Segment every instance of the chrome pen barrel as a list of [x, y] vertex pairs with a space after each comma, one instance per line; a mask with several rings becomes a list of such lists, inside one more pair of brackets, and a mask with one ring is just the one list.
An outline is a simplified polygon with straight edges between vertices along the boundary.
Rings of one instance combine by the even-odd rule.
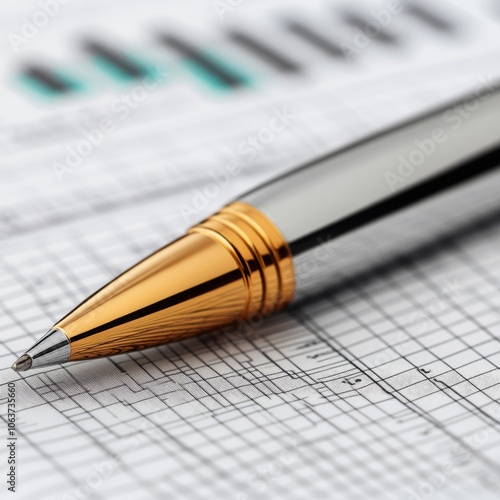
[[339, 278], [383, 262], [448, 232], [494, 210], [500, 204], [498, 200], [499, 176], [495, 170], [500, 161], [496, 152], [500, 147], [500, 89], [484, 89], [458, 101], [312, 162], [246, 194], [240, 200], [258, 208], [276, 224], [291, 248], [296, 276], [296, 299], [307, 293], [338, 282]]
[[[415, 203], [405, 208], [379, 218], [339, 235], [333, 233], [323, 232], [316, 237], [316, 245], [297, 253], [293, 257], [296, 286], [295, 301], [318, 293], [328, 288], [335, 288], [345, 281], [360, 278], [367, 274], [381, 272], [384, 268], [406, 262], [411, 254], [419, 256], [438, 251], [441, 244], [458, 235], [471, 236], [487, 222], [500, 218], [500, 168], [465, 183]], [[498, 154], [498, 162], [500, 166], [500, 154]]]

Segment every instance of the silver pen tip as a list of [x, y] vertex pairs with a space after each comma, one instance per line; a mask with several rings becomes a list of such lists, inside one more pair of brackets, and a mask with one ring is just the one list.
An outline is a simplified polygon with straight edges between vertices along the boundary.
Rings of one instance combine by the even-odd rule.
[[12, 366], [11, 368], [15, 371], [17, 372], [26, 371], [30, 369], [32, 365], [32, 357], [27, 354], [23, 354]]

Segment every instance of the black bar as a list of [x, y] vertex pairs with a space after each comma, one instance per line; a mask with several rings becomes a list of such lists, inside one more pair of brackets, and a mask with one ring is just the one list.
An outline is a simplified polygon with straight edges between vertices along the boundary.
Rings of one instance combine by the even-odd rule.
[[296, 21], [290, 21], [286, 23], [287, 28], [296, 35], [300, 37], [321, 50], [331, 56], [338, 57], [342, 57], [344, 53], [340, 46], [318, 34], [305, 25]]
[[145, 76], [144, 68], [134, 63], [114, 50], [97, 42], [91, 41], [87, 41], [84, 46], [87, 51], [105, 60], [114, 66], [126, 75], [132, 78], [139, 78]]
[[37, 81], [42, 84], [49, 89], [56, 92], [64, 93], [68, 92], [72, 90], [71, 84], [50, 72], [50, 71], [34, 66], [29, 66], [24, 70], [24, 74], [30, 78]]
[[280, 71], [287, 72], [299, 72], [299, 66], [294, 62], [265, 45], [254, 39], [254, 38], [239, 32], [232, 31], [229, 34], [230, 39], [251, 52], [260, 57]]
[[[398, 45], [398, 39], [393, 35], [385, 31], [378, 21], [371, 21], [361, 17], [355, 13], [349, 12], [343, 15], [346, 22], [359, 29], [368, 36], [382, 43], [389, 45]], [[370, 35], [370, 30], [368, 29], [371, 25], [371, 23], [381, 28], [376, 35]]]
[[175, 50], [180, 54], [184, 56], [204, 70], [210, 73], [215, 77], [223, 84], [230, 87], [235, 87], [244, 86], [246, 83], [242, 77], [232, 72], [204, 55], [198, 49], [183, 41], [175, 37], [168, 35], [160, 35], [160, 41], [164, 44]]
[[375, 204], [333, 224], [308, 235], [290, 244], [291, 252], [296, 255], [315, 247], [319, 240], [324, 241], [340, 236], [373, 221], [396, 212], [413, 204], [468, 181], [494, 170], [500, 167], [500, 147], [466, 162], [454, 169], [437, 176], [398, 195]]
[[[187, 289], [131, 312], [86, 331], [73, 336], [71, 340], [72, 342], [80, 340], [114, 327], [122, 325], [166, 309], [173, 307], [186, 301], [193, 297], [200, 296], [208, 291], [216, 289], [241, 279], [241, 272], [237, 269], [200, 284]], [[137, 345], [137, 349], [144, 348]]]

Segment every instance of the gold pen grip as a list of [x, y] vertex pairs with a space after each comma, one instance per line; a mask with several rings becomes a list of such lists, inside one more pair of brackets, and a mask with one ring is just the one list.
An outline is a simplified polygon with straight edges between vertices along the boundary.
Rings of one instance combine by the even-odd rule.
[[240, 318], [245, 319], [257, 314], [267, 315], [289, 303], [294, 295], [294, 269], [290, 250], [279, 230], [263, 213], [246, 203], [236, 202], [229, 205], [216, 214], [190, 229], [187, 234], [156, 252], [125, 272], [86, 300], [54, 326], [66, 334], [70, 342], [70, 361], [112, 355], [157, 345], [227, 326]]

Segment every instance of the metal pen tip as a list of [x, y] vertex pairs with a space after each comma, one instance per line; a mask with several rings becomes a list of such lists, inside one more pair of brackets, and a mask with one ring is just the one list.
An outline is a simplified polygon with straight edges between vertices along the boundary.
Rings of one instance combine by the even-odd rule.
[[32, 365], [32, 357], [27, 354], [23, 354], [12, 366], [11, 368], [15, 371], [17, 372], [26, 371], [30, 369]]

